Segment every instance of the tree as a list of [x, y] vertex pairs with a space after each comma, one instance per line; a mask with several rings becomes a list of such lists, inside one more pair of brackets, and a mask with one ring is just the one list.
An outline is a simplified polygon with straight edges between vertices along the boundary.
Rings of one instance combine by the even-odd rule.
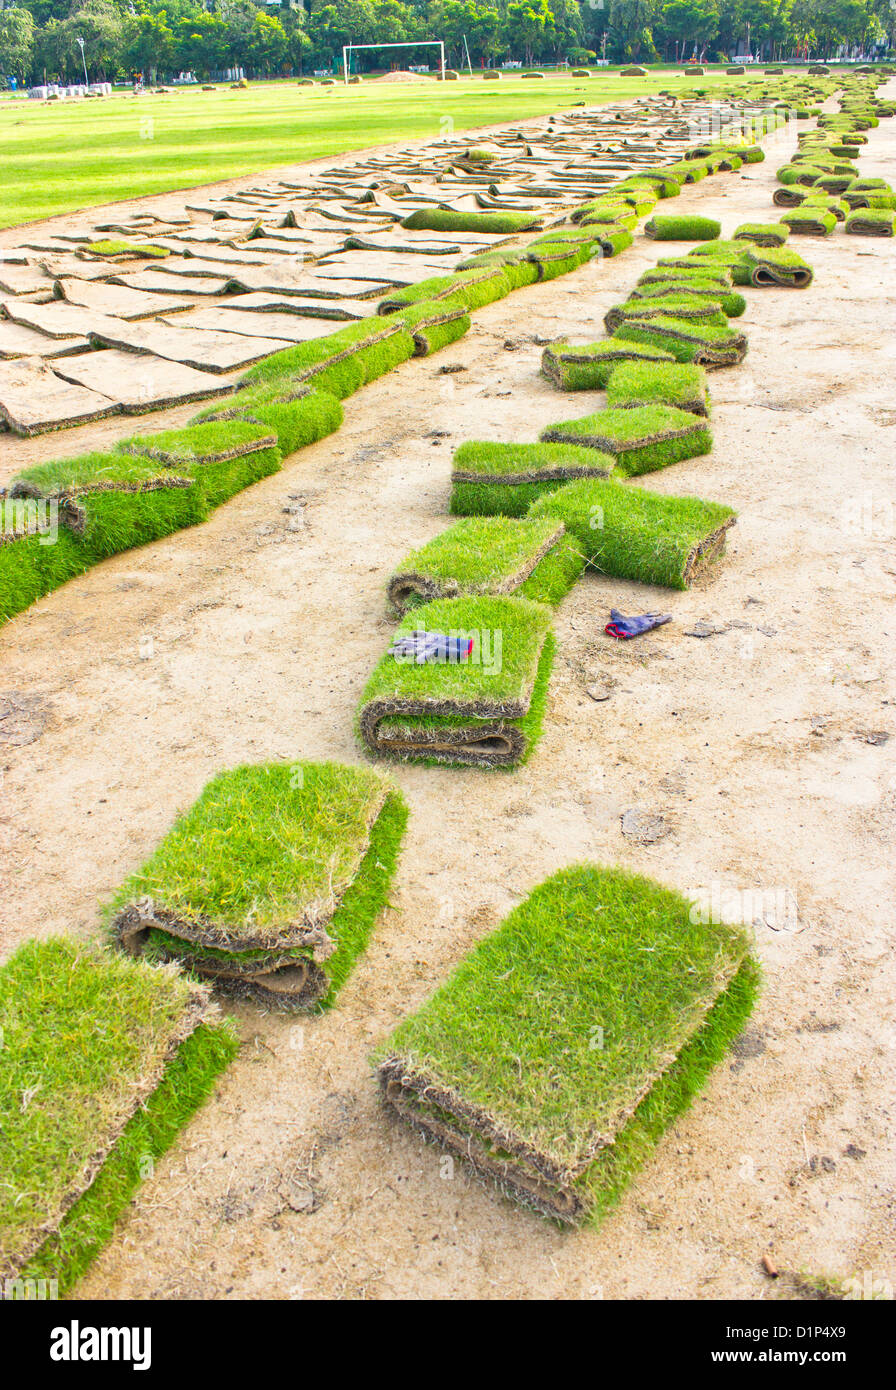
[[9, 76], [13, 76], [23, 83], [26, 75], [30, 71], [34, 44], [34, 20], [27, 10], [12, 8], [0, 12], [0, 69]]
[[672, 0], [664, 5], [653, 30], [658, 44], [666, 50], [667, 58], [674, 47], [676, 57], [683, 60], [687, 55], [696, 57], [704, 52], [718, 32], [719, 16], [716, 0]]
[[609, 44], [611, 55], [616, 61], [633, 61], [642, 57], [649, 60], [656, 54], [651, 26], [658, 9], [658, 0], [612, 0], [610, 13]]
[[175, 55], [175, 34], [168, 24], [166, 11], [162, 10], [154, 14], [146, 13], [138, 16], [132, 36], [124, 51], [125, 60], [132, 71], [143, 72], [169, 71], [173, 64]]
[[508, 3], [505, 21], [505, 33], [512, 50], [522, 54], [524, 63], [530, 64], [553, 43], [556, 31], [553, 14], [546, 0], [519, 0], [519, 3]]
[[77, 38], [84, 38], [85, 61], [89, 76], [107, 78], [111, 72], [113, 77], [122, 63], [127, 37], [122, 15], [112, 0], [76, 0], [68, 20], [63, 23], [70, 40], [69, 49], [75, 57], [79, 56]]
[[259, 11], [256, 15], [247, 55], [252, 71], [267, 74], [279, 71], [283, 64], [287, 51], [287, 37], [283, 26], [278, 18], [267, 15]]

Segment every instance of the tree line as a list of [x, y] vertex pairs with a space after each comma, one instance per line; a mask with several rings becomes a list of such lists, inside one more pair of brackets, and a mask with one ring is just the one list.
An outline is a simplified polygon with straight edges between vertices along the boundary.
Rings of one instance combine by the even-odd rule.
[[[237, 67], [254, 77], [289, 76], [338, 64], [344, 44], [385, 44], [439, 38], [445, 42], [448, 66], [482, 68], [511, 60], [525, 64], [586, 63], [600, 57], [613, 62], [725, 61], [749, 53], [763, 61], [888, 53], [896, 47], [896, 0], [409, 0], [307, 0], [255, 5], [249, 0], [35, 0], [20, 0], [0, 12], [0, 74], [18, 84], [82, 80], [85, 62], [90, 81], [128, 80], [135, 72], [160, 81], [191, 71], [199, 80]], [[355, 54], [352, 70], [362, 72], [396, 62], [396, 54]], [[432, 49], [405, 49], [400, 65], [434, 63]]]

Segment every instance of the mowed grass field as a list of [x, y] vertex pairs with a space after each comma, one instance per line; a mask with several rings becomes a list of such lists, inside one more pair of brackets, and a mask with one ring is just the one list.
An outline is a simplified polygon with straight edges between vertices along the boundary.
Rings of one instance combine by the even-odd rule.
[[302, 87], [294, 80], [206, 92], [194, 88], [137, 97], [125, 92], [97, 101], [34, 102], [22, 97], [0, 99], [0, 140], [3, 152], [4, 195], [0, 207], [0, 228], [119, 200], [191, 187], [387, 143], [448, 137], [457, 132], [570, 109], [577, 103], [604, 104], [668, 89], [678, 93], [721, 82], [741, 91], [762, 78], [761, 71], [737, 78], [709, 68], [704, 78], [684, 78], [678, 71], [652, 70], [646, 78], [622, 78], [616, 69], [605, 69], [587, 79], [558, 75], [535, 81], [505, 76], [501, 82], [484, 82], [480, 76], [446, 84], [379, 83]]

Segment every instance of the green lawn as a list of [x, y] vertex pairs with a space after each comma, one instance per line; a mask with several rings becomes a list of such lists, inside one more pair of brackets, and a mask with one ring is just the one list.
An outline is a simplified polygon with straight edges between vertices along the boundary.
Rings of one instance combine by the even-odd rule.
[[[0, 228], [131, 197], [185, 188], [390, 142], [444, 138], [455, 132], [564, 110], [586, 100], [592, 106], [663, 90], [692, 90], [702, 82], [657, 68], [645, 78], [624, 79], [610, 68], [588, 79], [551, 75], [539, 82], [507, 77], [497, 84], [469, 78], [445, 85], [373, 84], [301, 87], [295, 81], [255, 84], [242, 91], [223, 86], [212, 92], [184, 88], [160, 95], [116, 94], [102, 101], [42, 104], [17, 97], [0, 97], [0, 136], [4, 157], [4, 197], [0, 215]], [[749, 79], [707, 70], [704, 85], [724, 83], [743, 90], [751, 86]]]

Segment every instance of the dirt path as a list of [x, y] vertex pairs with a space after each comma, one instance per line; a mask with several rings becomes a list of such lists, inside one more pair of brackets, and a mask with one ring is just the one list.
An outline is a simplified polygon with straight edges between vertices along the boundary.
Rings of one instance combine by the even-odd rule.
[[[893, 1281], [892, 1169], [886, 1137], [893, 1118], [893, 972], [885, 936], [892, 914], [887, 876], [896, 803], [893, 632], [894, 243], [837, 236], [800, 243], [817, 274], [808, 292], [748, 291], [746, 364], [713, 376], [715, 452], [644, 480], [651, 489], [730, 501], [741, 513], [723, 570], [713, 586], [681, 595], [593, 577], [581, 582], [557, 615], [559, 650], [542, 745], [519, 774], [398, 768], [413, 813], [389, 912], [331, 1014], [302, 1022], [237, 1010], [245, 1047], [210, 1101], [143, 1189], [79, 1291], [88, 1298], [767, 1298], [773, 1293], [758, 1264], [767, 1249], [782, 1268], [843, 1278], [866, 1271]], [[50, 714], [41, 739], [3, 752], [0, 839], [8, 871], [0, 902], [0, 950], [51, 931], [95, 932], [96, 906], [146, 854], [217, 769], [251, 759], [358, 757], [351, 722], [359, 691], [389, 634], [383, 580], [402, 555], [445, 527], [451, 449], [467, 437], [531, 440], [547, 422], [596, 407], [602, 397], [563, 398], [538, 376], [541, 337], [600, 338], [603, 314], [665, 250], [641, 237], [626, 255], [478, 311], [469, 337], [431, 361], [408, 363], [346, 403], [346, 425], [190, 532], [112, 560], [53, 594], [3, 629], [0, 689], [38, 693]], [[773, 915], [756, 930], [766, 985], [750, 1029], [601, 1230], [562, 1234], [501, 1202], [461, 1170], [441, 1179], [439, 1153], [383, 1118], [366, 1059], [372, 1048], [537, 881], [582, 857], [625, 865], [676, 886], [792, 892], [799, 904], [798, 926]], [[675, 207], [723, 217], [723, 236], [742, 220], [771, 220], [774, 171], [791, 149], [772, 142], [767, 162], [686, 190]], [[664, 607], [676, 621], [636, 644], [614, 644], [601, 633], [611, 603], [629, 612]], [[619, 814], [633, 805], [666, 815], [672, 832], [644, 849], [621, 836]], [[871, 133], [861, 172], [896, 179], [896, 121]], [[596, 705], [584, 691], [598, 674], [616, 682], [610, 701]], [[103, 437], [103, 425], [66, 436], [74, 452]], [[685, 634], [699, 618], [726, 627], [704, 641]], [[290, 531], [286, 505], [303, 498], [305, 526]]]

